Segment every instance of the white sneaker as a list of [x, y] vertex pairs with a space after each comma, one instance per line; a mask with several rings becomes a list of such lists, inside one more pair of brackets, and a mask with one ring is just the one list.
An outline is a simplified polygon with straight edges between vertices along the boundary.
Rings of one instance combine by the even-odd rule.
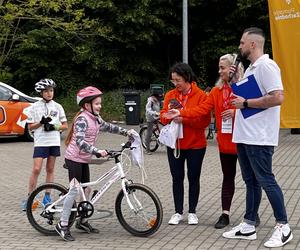
[[190, 225], [194, 225], [198, 224], [198, 219], [196, 214], [194, 213], [189, 213], [188, 216], [188, 224]]
[[247, 224], [248, 223], [243, 222], [229, 231], [223, 233], [222, 235], [224, 238], [235, 239], [240, 239], [255, 240], [257, 237], [255, 229], [255, 226]]
[[271, 248], [276, 247], [280, 247], [284, 245], [293, 239], [293, 235], [291, 229], [290, 230], [289, 224], [277, 224], [274, 229], [274, 231], [270, 239], [264, 243], [264, 246], [267, 247]]
[[169, 220], [168, 224], [173, 225], [178, 225], [179, 223], [179, 222], [183, 220], [183, 216], [181, 214], [177, 213], [173, 215], [172, 216], [170, 220]]

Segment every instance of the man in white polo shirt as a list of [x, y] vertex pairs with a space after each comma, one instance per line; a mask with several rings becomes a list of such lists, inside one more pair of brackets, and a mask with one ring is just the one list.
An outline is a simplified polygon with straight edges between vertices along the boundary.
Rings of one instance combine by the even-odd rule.
[[[243, 179], [246, 185], [246, 210], [243, 222], [238, 226], [227, 232], [223, 233], [223, 237], [253, 240], [256, 240], [255, 221], [261, 199], [261, 186], [266, 193], [273, 210], [275, 218], [277, 224], [271, 237], [264, 245], [266, 247], [279, 247], [284, 245], [292, 239], [293, 235], [289, 226], [285, 207], [283, 193], [272, 172], [272, 156], [274, 152], [274, 146], [278, 145], [279, 130], [280, 122], [280, 106], [283, 101], [283, 88], [281, 78], [280, 70], [277, 64], [264, 53], [264, 48], [265, 36], [261, 29], [253, 27], [245, 30], [240, 41], [239, 48], [242, 56], [250, 61], [250, 65], [245, 73], [245, 78], [253, 75], [262, 94], [262, 97], [248, 100], [240, 96], [236, 96], [231, 102], [237, 109], [233, 133], [233, 142], [237, 143], [238, 157], [241, 169]], [[261, 111], [245, 118], [242, 113], [243, 109], [252, 108], [262, 109]]]

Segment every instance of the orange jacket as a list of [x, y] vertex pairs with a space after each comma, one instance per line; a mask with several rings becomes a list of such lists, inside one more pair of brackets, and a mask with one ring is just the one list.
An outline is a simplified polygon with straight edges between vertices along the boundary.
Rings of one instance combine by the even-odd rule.
[[[197, 117], [209, 114], [214, 109], [215, 113], [217, 132], [217, 139], [219, 147], [219, 151], [223, 153], [232, 154], [236, 154], [237, 152], [236, 148], [236, 144], [232, 142], [232, 134], [225, 134], [221, 133], [222, 123], [222, 118], [220, 113], [224, 111], [223, 102], [224, 104], [223, 97], [223, 88], [219, 89], [218, 87], [214, 87], [211, 91], [205, 102], [198, 106], [191, 109], [180, 110], [180, 112], [182, 117]], [[227, 108], [234, 109], [234, 107], [230, 104]], [[234, 116], [233, 119], [234, 122]]]
[[[207, 143], [205, 133], [205, 128], [209, 125], [210, 121], [210, 114], [199, 117], [184, 117], [182, 122], [183, 126], [183, 138], [179, 139], [179, 143], [178, 145], [180, 149], [198, 149], [206, 147]], [[207, 96], [204, 91], [203, 91], [197, 86], [194, 81], [191, 85], [191, 91], [188, 95], [186, 103], [183, 106], [183, 110], [191, 108], [202, 103], [206, 100]], [[176, 89], [174, 89], [168, 92], [167, 92], [165, 96], [163, 109], [161, 110], [160, 117], [162, 123], [167, 124], [172, 121], [170, 119], [166, 119], [162, 117], [164, 113], [168, 111], [168, 107], [170, 99], [176, 99], [180, 102], [180, 92]]]

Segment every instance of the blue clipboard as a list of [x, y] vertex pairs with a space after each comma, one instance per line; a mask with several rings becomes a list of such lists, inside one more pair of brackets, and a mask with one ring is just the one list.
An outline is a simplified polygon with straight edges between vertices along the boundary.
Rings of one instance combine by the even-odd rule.
[[[246, 78], [238, 82], [234, 83], [231, 85], [233, 93], [246, 99], [250, 99], [262, 97], [262, 94], [260, 89], [254, 76], [255, 75], [251, 75]], [[251, 116], [264, 110], [266, 109], [254, 108], [243, 108], [245, 109], [241, 109], [242, 114], [244, 118], [245, 119]]]

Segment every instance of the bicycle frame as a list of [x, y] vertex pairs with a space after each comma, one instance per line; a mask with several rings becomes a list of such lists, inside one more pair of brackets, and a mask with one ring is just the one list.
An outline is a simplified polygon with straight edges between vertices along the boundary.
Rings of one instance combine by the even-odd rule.
[[[131, 202], [128, 196], [128, 193], [126, 189], [126, 184], [130, 182], [126, 179], [126, 177], [121, 162], [117, 162], [116, 165], [107, 172], [100, 177], [95, 181], [84, 183], [80, 183], [79, 186], [79, 193], [82, 198], [83, 202], [89, 200], [87, 199], [83, 188], [96, 185], [103, 181], [103, 180], [108, 179], [101, 187], [97, 193], [95, 195], [90, 201], [91, 204], [94, 205], [112, 185], [120, 179], [121, 179], [121, 181], [122, 189], [126, 198], [128, 204], [131, 209], [134, 210], [134, 207]], [[59, 199], [55, 201], [49, 206], [48, 206], [45, 210], [49, 212], [62, 212], [62, 207], [56, 205], [60, 204], [63, 200], [64, 200], [68, 193], [59, 198]], [[139, 206], [140, 207], [142, 206], [141, 205], [139, 201], [135, 198], [135, 200]], [[72, 208], [71, 211], [77, 211], [76, 208]]]

